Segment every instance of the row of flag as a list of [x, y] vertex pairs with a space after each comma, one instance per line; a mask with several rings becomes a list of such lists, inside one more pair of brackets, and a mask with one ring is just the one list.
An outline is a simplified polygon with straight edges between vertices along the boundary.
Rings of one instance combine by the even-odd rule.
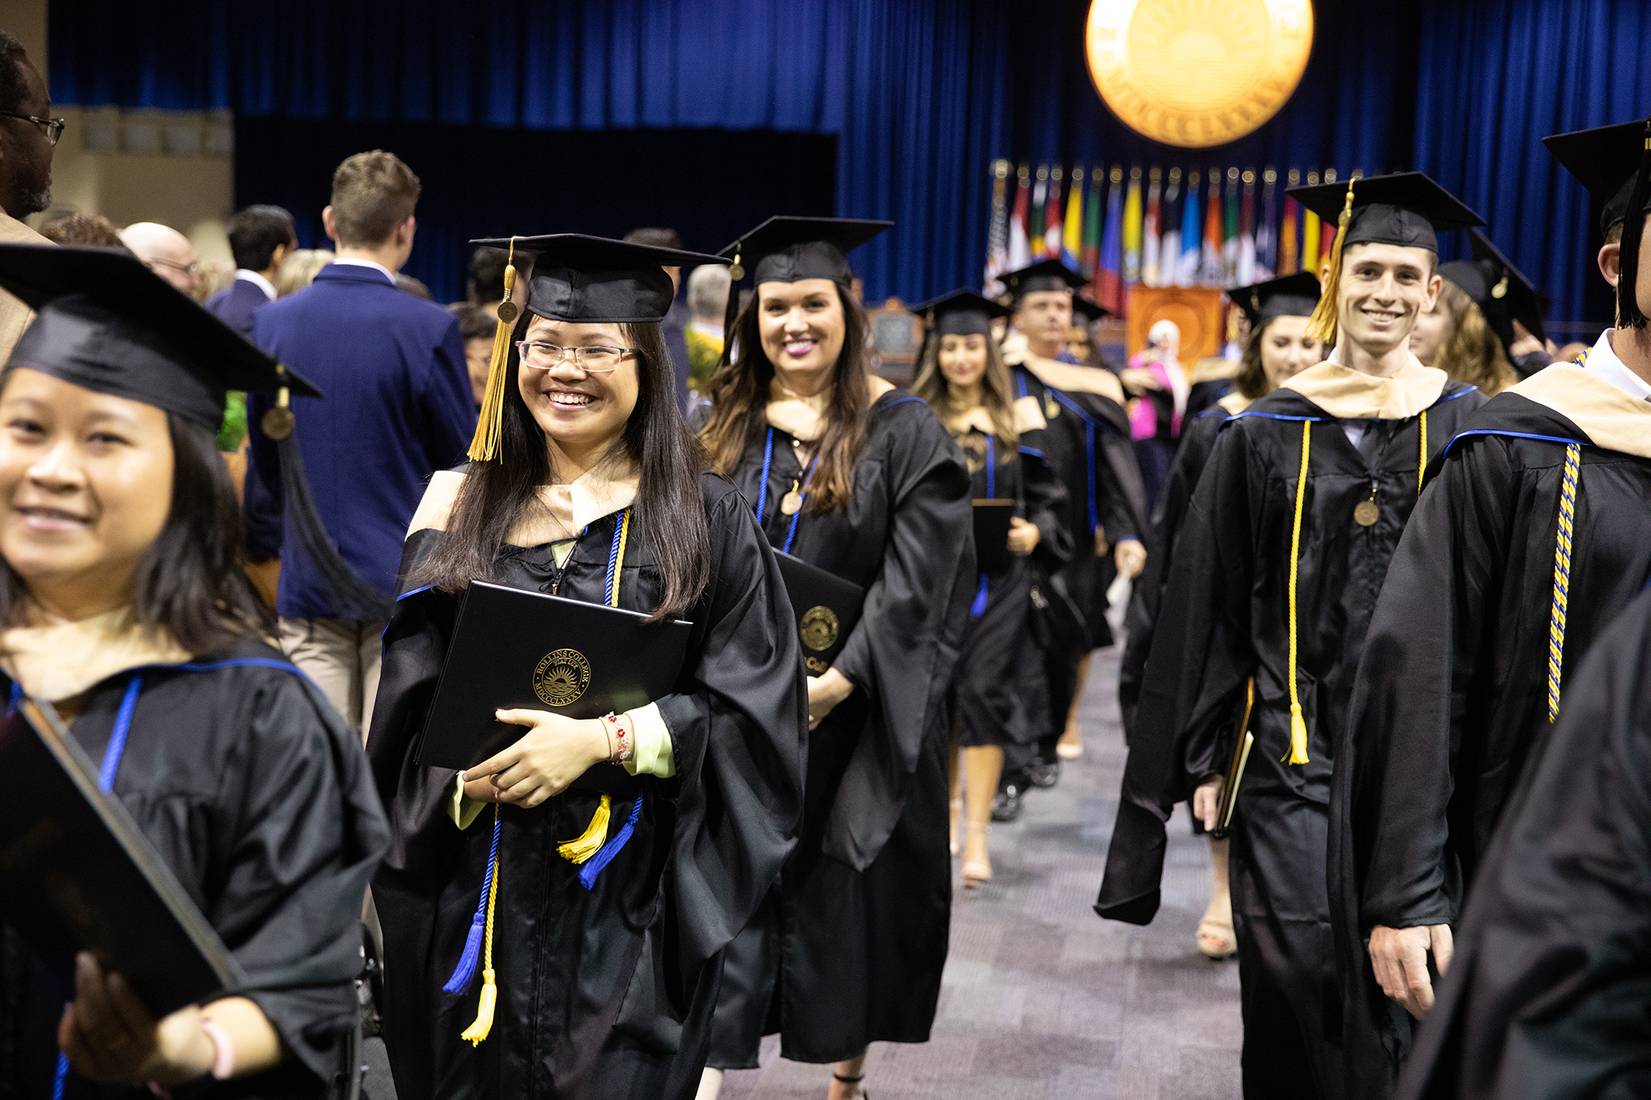
[[[1056, 258], [1083, 274], [1097, 303], [1121, 313], [1127, 286], [1225, 286], [1244, 285], [1304, 269], [1316, 271], [1329, 256], [1336, 228], [1282, 194], [1276, 169], [1149, 167], [1074, 168], [1068, 173], [1060, 165], [1017, 166], [1003, 159], [993, 163], [993, 194], [984, 285], [995, 292], [999, 276], [1041, 259]], [[1293, 168], [1284, 173], [1284, 187], [1336, 182], [1336, 169], [1302, 171]]]

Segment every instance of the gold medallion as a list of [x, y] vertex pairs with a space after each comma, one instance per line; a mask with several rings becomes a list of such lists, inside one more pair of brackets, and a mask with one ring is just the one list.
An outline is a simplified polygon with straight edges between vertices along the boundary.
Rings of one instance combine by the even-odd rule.
[[1353, 513], [1353, 517], [1356, 523], [1364, 527], [1371, 527], [1379, 520], [1379, 508], [1373, 499], [1366, 499], [1359, 502]]
[[837, 639], [840, 627], [839, 619], [832, 610], [822, 605], [818, 605], [805, 612], [799, 623], [799, 633], [802, 641], [806, 647], [816, 652], [822, 652], [830, 648]]
[[1055, 419], [1060, 413], [1060, 406], [1051, 395], [1046, 394], [1044, 403], [1045, 415], [1046, 419], [1051, 420]]
[[795, 488], [786, 492], [782, 497], [779, 505], [781, 513], [788, 516], [794, 515], [800, 510], [803, 504], [803, 497]]
[[578, 700], [585, 692], [591, 682], [592, 672], [590, 664], [583, 654], [572, 648], [561, 648], [553, 651], [543, 657], [534, 670], [532, 684], [534, 694], [546, 705], [552, 707], [565, 707]]
[[1311, 0], [1093, 0], [1087, 20], [1086, 51], [1090, 76], [1103, 101], [1127, 126], [1153, 140], [1185, 148], [1203, 148], [1223, 144], [1250, 134], [1276, 115], [1297, 88], [1305, 70], [1313, 41], [1314, 21]]
[[507, 298], [501, 301], [496, 311], [499, 321], [508, 325], [513, 323], [519, 315], [519, 307], [512, 301]]
[[260, 419], [260, 426], [263, 433], [268, 439], [279, 442], [291, 436], [294, 426], [294, 417], [289, 407], [276, 406], [267, 410]]

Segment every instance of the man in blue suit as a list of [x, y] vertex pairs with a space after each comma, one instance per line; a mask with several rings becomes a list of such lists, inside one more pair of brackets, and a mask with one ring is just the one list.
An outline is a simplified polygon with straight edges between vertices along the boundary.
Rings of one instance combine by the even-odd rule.
[[297, 246], [294, 218], [285, 208], [271, 205], [254, 205], [239, 211], [230, 218], [226, 226], [230, 247], [237, 268], [233, 283], [205, 301], [206, 308], [249, 340], [253, 338], [253, 311], [277, 297], [274, 279], [283, 261]]
[[[315, 495], [316, 509], [346, 562], [391, 605], [405, 531], [432, 472], [463, 462], [476, 419], [457, 321], [445, 309], [396, 289], [395, 276], [412, 251], [419, 180], [398, 157], [379, 150], [352, 155], [337, 168], [323, 222], [337, 256], [305, 290], [256, 309], [254, 342], [317, 384], [326, 400], [294, 398], [297, 427], [292, 438]], [[362, 621], [339, 609], [302, 547], [291, 516], [281, 515], [281, 455], [260, 424], [271, 403], [263, 397], [248, 403], [251, 455], [246, 497], [249, 554], [256, 560], [282, 555], [277, 604], [283, 649], [315, 680], [344, 717], [366, 732], [377, 687], [382, 621]]]

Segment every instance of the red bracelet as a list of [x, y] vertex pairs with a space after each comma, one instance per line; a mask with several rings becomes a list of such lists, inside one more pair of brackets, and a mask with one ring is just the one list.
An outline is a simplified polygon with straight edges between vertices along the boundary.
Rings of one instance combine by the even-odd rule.
[[613, 748], [608, 763], [618, 766], [624, 764], [635, 757], [634, 742], [620, 717], [610, 712], [601, 717], [610, 735], [610, 744]]

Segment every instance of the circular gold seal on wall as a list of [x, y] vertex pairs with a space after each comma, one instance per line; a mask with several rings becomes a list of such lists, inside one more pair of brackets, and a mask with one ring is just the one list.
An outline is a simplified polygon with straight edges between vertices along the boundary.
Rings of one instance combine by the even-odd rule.
[[553, 651], [543, 657], [534, 670], [532, 684], [535, 695], [546, 705], [552, 707], [564, 707], [578, 700], [588, 688], [592, 673], [590, 664], [583, 654], [572, 648], [561, 648]]
[[799, 624], [801, 640], [809, 649], [819, 652], [829, 649], [836, 640], [839, 632], [839, 620], [833, 611], [821, 605], [809, 609], [802, 617]]
[[1314, 28], [1311, 0], [1094, 0], [1087, 19], [1086, 50], [1091, 77], [1104, 102], [1128, 126], [1154, 141], [1187, 148], [1202, 148], [1230, 142], [1253, 132], [1275, 115], [1297, 88], [1309, 58]]

